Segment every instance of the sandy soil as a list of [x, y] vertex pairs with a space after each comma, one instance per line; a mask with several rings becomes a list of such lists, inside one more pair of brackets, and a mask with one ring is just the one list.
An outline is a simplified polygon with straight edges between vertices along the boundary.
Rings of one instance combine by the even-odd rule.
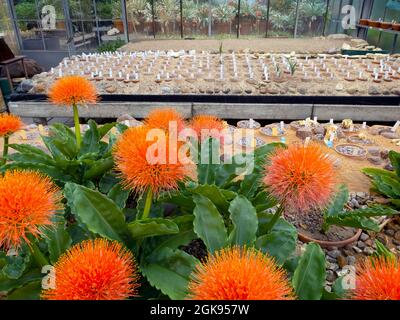
[[282, 39], [266, 38], [262, 39], [229, 39], [219, 40], [215, 39], [193, 40], [141, 40], [128, 43], [119, 49], [121, 51], [159, 50], [182, 50], [211, 51], [213, 50], [218, 51], [222, 41], [223, 51], [235, 50], [236, 51], [247, 49], [255, 51], [276, 52], [290, 52], [294, 51], [298, 53], [321, 53], [329, 50], [340, 49], [346, 40], [340, 39], [328, 39], [314, 38], [300, 39], [286, 38]]

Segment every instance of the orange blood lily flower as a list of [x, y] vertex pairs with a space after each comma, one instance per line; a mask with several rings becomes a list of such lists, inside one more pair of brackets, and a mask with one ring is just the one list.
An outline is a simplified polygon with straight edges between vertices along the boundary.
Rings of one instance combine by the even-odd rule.
[[3, 113], [1, 114], [0, 115], [0, 136], [6, 136], [11, 134], [21, 129], [23, 125], [23, 123], [19, 117], [15, 115], [11, 114]]
[[145, 124], [150, 128], [156, 128], [164, 130], [169, 131], [171, 123], [175, 122], [177, 130], [177, 135], [183, 129], [185, 128], [185, 122], [182, 116], [175, 109], [171, 108], [163, 108], [161, 109], [156, 109], [150, 112], [145, 120]]
[[85, 241], [74, 246], [61, 256], [54, 266], [55, 270], [55, 279], [54, 288], [47, 289], [42, 292], [42, 298], [50, 300], [121, 300], [137, 295], [138, 281], [139, 277], [136, 264], [133, 255], [119, 243], [98, 238], [98, 239]]
[[197, 134], [200, 139], [203, 140], [209, 137], [217, 138], [221, 137], [221, 132], [224, 128], [224, 124], [222, 120], [214, 116], [210, 115], [198, 115], [193, 118], [191, 123], [191, 127]]
[[312, 208], [322, 208], [328, 204], [334, 191], [335, 181], [335, 172], [333, 164], [319, 146], [314, 144], [306, 145], [291, 145], [287, 149], [279, 148], [274, 155], [272, 155], [269, 162], [265, 168], [265, 176], [263, 181], [270, 193], [280, 201], [282, 205], [288, 209], [299, 211], [306, 211]]
[[234, 247], [220, 250], [213, 255], [209, 256], [206, 262], [198, 264], [192, 276], [192, 279], [189, 284], [189, 298], [196, 300], [286, 300], [293, 299], [293, 291], [283, 269], [277, 266], [273, 259], [254, 249]]
[[80, 105], [90, 103], [96, 103], [97, 99], [96, 89], [92, 83], [86, 79], [80, 76], [66, 76], [56, 81], [52, 86], [49, 91], [49, 100], [54, 104], [71, 106], [74, 105]]
[[400, 258], [376, 257], [367, 259], [358, 265], [355, 286], [352, 297], [352, 299], [359, 300], [400, 300]]
[[96, 103], [98, 97], [97, 96], [96, 90], [92, 83], [86, 79], [80, 76], [66, 76], [56, 81], [50, 89], [49, 92], [49, 99], [52, 103], [57, 104], [71, 106], [73, 107], [74, 120], [76, 141], [79, 148], [81, 144], [81, 134], [80, 129], [78, 109], [77, 105], [84, 105], [88, 103]]
[[29, 234], [35, 237], [39, 237], [42, 233], [44, 227], [52, 225], [51, 218], [61, 206], [60, 202], [61, 196], [57, 187], [53, 184], [49, 178], [33, 171], [7, 171], [4, 176], [0, 177], [0, 247], [3, 246], [8, 249], [13, 248], [18, 249], [23, 242], [30, 244]]
[[[177, 150], [178, 146], [169, 145], [167, 135], [165, 143], [156, 139], [152, 141], [145, 141], [150, 128], [146, 126], [141, 126], [126, 130], [116, 144], [114, 151], [114, 155], [117, 167], [121, 174], [126, 186], [136, 192], [140, 193], [150, 189], [153, 194], [157, 194], [160, 192], [178, 188], [178, 182], [184, 180], [187, 174], [187, 167], [179, 161]], [[160, 145], [160, 150], [154, 150]], [[165, 150], [164, 153], [161, 149]]]

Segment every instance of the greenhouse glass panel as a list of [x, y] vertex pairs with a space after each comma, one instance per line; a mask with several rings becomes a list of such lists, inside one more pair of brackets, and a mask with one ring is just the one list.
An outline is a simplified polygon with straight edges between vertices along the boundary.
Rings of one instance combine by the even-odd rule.
[[211, 30], [213, 35], [219, 38], [231, 38], [237, 36], [237, 22], [238, 2], [234, 1], [218, 0], [214, 5], [212, 13], [212, 26]]
[[301, 36], [308, 37], [318, 36], [322, 35], [324, 27], [327, 4], [327, 0], [303, 0], [299, 2], [299, 13], [297, 29], [297, 36]]
[[275, 37], [293, 37], [295, 26], [296, 14], [296, 10], [297, 0], [271, 0], [270, 7], [270, 12], [269, 19], [271, 26], [269, 29], [268, 36]]
[[168, 38], [166, 39], [175, 38], [180, 38], [180, 4], [179, 0], [154, 0], [155, 24], [155, 34], [157, 38]]
[[[149, 38], [153, 38], [155, 25], [153, 25], [153, 9], [151, 0], [126, 0], [126, 11], [128, 23], [129, 39]], [[121, 20], [121, 26], [117, 28], [120, 29], [121, 33], [123, 32], [123, 26]], [[119, 9], [121, 12], [121, 5], [119, 5]]]
[[240, 8], [240, 35], [247, 36], [265, 36], [266, 32], [267, 22], [267, 16], [268, 0], [242, 0]]

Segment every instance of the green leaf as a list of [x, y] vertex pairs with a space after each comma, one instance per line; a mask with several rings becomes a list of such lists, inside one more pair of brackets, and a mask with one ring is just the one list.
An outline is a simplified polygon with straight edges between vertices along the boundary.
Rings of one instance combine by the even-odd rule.
[[133, 239], [142, 238], [156, 236], [171, 234], [175, 234], [179, 232], [179, 228], [174, 222], [169, 219], [157, 218], [150, 218], [143, 220], [136, 220], [128, 224], [128, 228]]
[[104, 175], [103, 175], [100, 180], [99, 183], [99, 189], [102, 193], [106, 194], [111, 190], [113, 186], [119, 183], [121, 181], [112, 173], [108, 173]]
[[31, 255], [29, 251], [27, 250], [23, 250], [18, 253], [18, 255], [8, 256], [5, 257], [6, 263], [7, 264], [3, 267], [2, 272], [7, 278], [12, 279], [17, 279], [21, 277], [28, 267], [31, 260]]
[[258, 227], [258, 218], [255, 209], [251, 203], [247, 198], [242, 195], [238, 195], [230, 204], [229, 209], [230, 214], [230, 218], [233, 224], [233, 228], [229, 236], [229, 243], [232, 245], [238, 245], [242, 246], [247, 245], [252, 245], [256, 239], [256, 235]]
[[128, 229], [126, 224], [124, 215], [120, 208], [109, 198], [97, 191], [72, 183], [67, 183], [64, 188], [64, 193], [72, 212], [88, 229], [90, 231], [112, 240], [122, 241], [125, 235], [128, 235]]
[[335, 216], [329, 216], [325, 218], [325, 223], [329, 225], [335, 225], [346, 226], [356, 228], [360, 228], [366, 230], [371, 230], [376, 232], [380, 231], [379, 225], [376, 222], [368, 218], [378, 216], [391, 216], [399, 213], [399, 212], [390, 208], [385, 207], [378, 205], [376, 205], [371, 207], [363, 209], [358, 209], [351, 211], [343, 211]]
[[126, 125], [122, 123], [118, 123], [120, 122], [116, 123], [116, 125], [115, 125], [118, 131], [122, 134], [128, 129], [130, 128]]
[[211, 253], [222, 248], [226, 245], [227, 241], [227, 231], [225, 227], [224, 222], [222, 217], [213, 203], [207, 198], [201, 195], [194, 195], [193, 199], [196, 205], [193, 213], [195, 217], [193, 224], [194, 226], [194, 230], [198, 236], [202, 239]]
[[333, 216], [338, 215], [341, 211], [342, 213], [343, 209], [349, 198], [349, 194], [348, 189], [346, 185], [342, 184], [339, 188], [339, 189], [338, 193], [336, 193], [331, 204], [330, 205], [326, 210], [324, 214], [327, 216]]
[[92, 120], [88, 120], [89, 128], [85, 133], [83, 137], [81, 147], [79, 153], [81, 155], [88, 153], [96, 153], [99, 151], [99, 147], [100, 135], [98, 131], [97, 124]]
[[395, 171], [397, 176], [400, 177], [400, 153], [396, 152], [393, 150], [391, 150], [388, 155], [392, 165]]
[[220, 144], [218, 140], [213, 138], [210, 138], [200, 143], [199, 152], [199, 156], [197, 168], [198, 174], [198, 180], [199, 184], [215, 184], [215, 172], [219, 165], [220, 161]]
[[7, 300], [39, 300], [42, 289], [41, 285], [41, 281], [32, 281], [20, 288], [13, 290], [11, 293], [7, 295]]
[[273, 228], [270, 232], [266, 233], [266, 227], [269, 223], [273, 216], [272, 214], [262, 213], [258, 213], [259, 223], [259, 230], [258, 234], [260, 235], [257, 239], [255, 243], [255, 247], [261, 250], [262, 252], [267, 253], [275, 258], [279, 264], [283, 264], [291, 255], [295, 251], [297, 238], [297, 231], [295, 227], [285, 220], [281, 218], [279, 218]]
[[7, 292], [13, 289], [19, 288], [32, 281], [38, 280], [42, 280], [43, 276], [40, 272], [40, 270], [34, 269], [32, 269], [17, 279], [11, 279], [7, 278], [4, 274], [0, 272], [0, 291], [5, 291]]
[[386, 246], [376, 239], [375, 240], [376, 247], [376, 251], [373, 255], [377, 257], [383, 257], [389, 259], [395, 259], [396, 257], [396, 255], [389, 250]]
[[101, 176], [113, 168], [114, 164], [113, 158], [111, 157], [107, 157], [94, 162], [90, 169], [86, 171], [84, 175], [84, 179], [92, 179]]
[[97, 128], [99, 134], [99, 138], [102, 139], [116, 124], [116, 122], [110, 122], [112, 123], [107, 123], [102, 125], [98, 127]]
[[129, 190], [125, 189], [124, 188], [121, 184], [115, 184], [107, 194], [109, 198], [115, 202], [118, 206], [121, 209], [125, 207], [127, 199], [128, 199], [130, 192]]
[[270, 195], [265, 191], [264, 190], [259, 192], [258, 192], [252, 201], [253, 205], [254, 206], [255, 206], [257, 212], [260, 213], [264, 211], [277, 205], [277, 201]]
[[294, 273], [292, 281], [297, 297], [301, 300], [317, 300], [321, 299], [326, 277], [325, 257], [324, 253], [318, 244], [314, 243], [306, 244], [306, 249], [300, 260], [298, 265]]
[[322, 300], [336, 300], [345, 298], [346, 294], [346, 290], [343, 288], [343, 284], [344, 276], [340, 276], [342, 277], [337, 278], [332, 285], [332, 291], [330, 292], [326, 291], [324, 287], [322, 295]]
[[185, 299], [188, 293], [187, 289], [190, 276], [198, 260], [192, 256], [180, 250], [173, 250], [165, 247], [154, 260], [148, 261], [140, 265], [140, 269], [143, 275], [145, 275], [150, 284], [160, 290], [160, 291], [174, 300], [180, 300]]
[[192, 189], [188, 188], [188, 192], [189, 191], [193, 193], [202, 195], [206, 197], [213, 202], [213, 203], [217, 208], [220, 212], [227, 212], [229, 207], [229, 204], [219, 188], [215, 185], [197, 185], [196, 187]]
[[53, 265], [58, 259], [72, 244], [72, 240], [69, 234], [65, 228], [65, 221], [58, 221], [53, 228], [47, 229], [45, 233], [46, 235], [45, 239], [47, 243], [49, 252], [50, 260]]

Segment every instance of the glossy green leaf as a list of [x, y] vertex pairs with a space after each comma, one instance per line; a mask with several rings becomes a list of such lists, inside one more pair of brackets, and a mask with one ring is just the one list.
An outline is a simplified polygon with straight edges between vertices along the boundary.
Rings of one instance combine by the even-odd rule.
[[324, 253], [318, 244], [314, 243], [306, 244], [306, 249], [301, 258], [292, 278], [292, 283], [296, 293], [296, 296], [301, 300], [317, 300], [321, 299], [326, 277], [325, 257]]
[[1, 272], [0, 273], [0, 291], [5, 291], [7, 292], [14, 289], [19, 288], [30, 282], [37, 280], [41, 280], [43, 278], [43, 274], [40, 273], [40, 270], [34, 269], [32, 269], [22, 275], [20, 278], [16, 279], [10, 279]]
[[27, 269], [31, 260], [31, 256], [30, 252], [25, 249], [25, 250], [18, 252], [18, 255], [8, 256], [5, 257], [6, 263], [7, 264], [3, 267], [2, 272], [7, 278], [12, 279], [16, 279], [20, 278]]
[[64, 189], [64, 193], [73, 214], [75, 214], [79, 221], [85, 225], [88, 229], [90, 231], [112, 240], [122, 241], [123, 236], [128, 234], [128, 231], [124, 215], [119, 207], [109, 198], [97, 191], [72, 183], [67, 183]]
[[133, 239], [142, 238], [156, 236], [171, 234], [175, 234], [179, 232], [179, 228], [173, 221], [169, 219], [157, 218], [150, 218], [142, 220], [136, 220], [128, 224], [128, 228]]
[[195, 267], [195, 266], [198, 261], [197, 259], [181, 250], [173, 250], [168, 248], [164, 248], [157, 257], [140, 265], [140, 269], [143, 275], [145, 275], [150, 284], [174, 300], [180, 300], [185, 299], [188, 293], [187, 289], [190, 276]]
[[277, 262], [281, 264], [285, 262], [293, 253], [295, 251], [297, 238], [297, 231], [295, 227], [285, 220], [281, 218], [278, 219], [272, 230], [266, 233], [266, 227], [272, 219], [273, 215], [265, 213], [258, 213], [259, 223], [259, 236], [255, 243], [255, 247], [268, 254], [276, 258]]
[[217, 139], [209, 138], [201, 143], [201, 147], [199, 147], [199, 156], [197, 168], [198, 174], [198, 180], [199, 184], [215, 184], [215, 173], [220, 163], [219, 142]]
[[229, 236], [229, 242], [231, 245], [250, 246], [255, 242], [258, 225], [258, 218], [255, 209], [251, 203], [247, 198], [242, 195], [238, 195], [230, 204], [229, 209], [230, 214], [230, 218], [233, 224], [233, 228]]
[[396, 152], [393, 150], [391, 150], [388, 155], [392, 165], [398, 177], [400, 177], [400, 153]]
[[110, 170], [114, 167], [114, 162], [112, 157], [107, 157], [109, 158], [104, 158], [94, 162], [90, 169], [86, 171], [84, 175], [84, 179], [91, 179], [102, 176], [104, 174]]
[[224, 222], [222, 217], [213, 203], [207, 198], [201, 195], [194, 195], [193, 199], [196, 205], [193, 213], [195, 217], [193, 224], [194, 226], [194, 230], [198, 236], [202, 239], [211, 253], [222, 248], [226, 245], [227, 241], [227, 231], [225, 227]]
[[325, 213], [326, 216], [333, 216], [337, 215], [341, 212], [342, 212], [345, 205], [348, 201], [349, 197], [349, 194], [348, 189], [346, 185], [342, 184], [339, 188], [339, 190], [335, 195], [332, 201], [332, 202], [326, 210]]
[[65, 228], [65, 221], [58, 221], [53, 227], [46, 230], [45, 233], [45, 239], [47, 243], [49, 252], [50, 261], [53, 265], [58, 259], [72, 244], [72, 240], [69, 234]]
[[115, 184], [108, 193], [107, 196], [117, 204], [120, 209], [121, 207], [121, 209], [125, 207], [127, 199], [128, 199], [130, 192], [128, 189], [126, 189], [119, 184]]
[[192, 189], [188, 189], [189, 191], [193, 193], [202, 195], [206, 197], [213, 202], [213, 203], [217, 208], [220, 212], [227, 212], [229, 207], [229, 204], [219, 188], [215, 185], [197, 185], [196, 187]]
[[29, 282], [29, 283], [20, 288], [13, 290], [11, 293], [7, 295], [7, 300], [39, 300], [40, 298], [41, 293], [42, 289], [41, 285], [41, 281], [36, 280], [36, 281]]

